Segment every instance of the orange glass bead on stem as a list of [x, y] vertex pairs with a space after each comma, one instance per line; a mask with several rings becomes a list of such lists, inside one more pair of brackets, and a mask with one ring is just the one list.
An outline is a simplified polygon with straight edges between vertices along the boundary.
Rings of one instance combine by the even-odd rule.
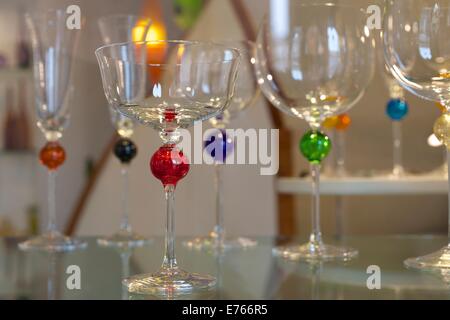
[[37, 250], [55, 252], [71, 251], [77, 249], [86, 247], [86, 243], [76, 239], [72, 239], [63, 235], [57, 230], [56, 219], [56, 179], [57, 169], [66, 161], [66, 153], [64, 149], [58, 141], [48, 141], [40, 151], [39, 156], [40, 163], [48, 169], [48, 217], [47, 232], [40, 236], [31, 239], [19, 244], [19, 247], [23, 250]]
[[57, 142], [47, 142], [47, 144], [41, 149], [40, 153], [40, 157], [39, 157], [41, 164], [48, 168], [48, 170], [55, 170], [64, 163], [66, 158], [66, 154], [64, 148]]
[[337, 168], [336, 172], [337, 176], [342, 177], [346, 175], [347, 173], [345, 166], [345, 134], [347, 130], [351, 124], [351, 117], [347, 114], [342, 114], [337, 116], [337, 122], [335, 128], [337, 131], [337, 140], [336, 147], [337, 145], [336, 151], [337, 153], [336, 158]]
[[335, 147], [336, 153], [336, 169], [335, 174], [340, 177], [345, 176], [346, 172], [345, 165], [345, 133], [348, 128], [351, 124], [351, 117], [347, 114], [343, 114], [335, 116], [329, 117], [324, 121], [322, 125], [326, 128], [332, 130], [333, 128], [336, 132], [336, 149]]

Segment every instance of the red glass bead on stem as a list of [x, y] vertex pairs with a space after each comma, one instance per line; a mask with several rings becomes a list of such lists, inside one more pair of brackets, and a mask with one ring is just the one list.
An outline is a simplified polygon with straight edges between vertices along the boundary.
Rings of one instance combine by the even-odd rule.
[[40, 160], [41, 164], [45, 166], [50, 170], [55, 170], [64, 163], [66, 158], [66, 154], [64, 148], [57, 142], [47, 142], [45, 146], [41, 149], [40, 154]]
[[153, 155], [150, 162], [150, 168], [154, 176], [161, 181], [164, 186], [172, 185], [175, 187], [179, 181], [187, 175], [190, 166], [187, 158], [182, 151], [172, 144], [167, 144], [160, 147]]

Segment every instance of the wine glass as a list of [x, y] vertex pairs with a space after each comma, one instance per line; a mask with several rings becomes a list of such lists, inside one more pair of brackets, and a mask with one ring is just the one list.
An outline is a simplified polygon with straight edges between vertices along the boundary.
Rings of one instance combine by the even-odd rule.
[[[114, 154], [121, 164], [121, 172], [123, 183], [122, 190], [122, 214], [120, 228], [116, 233], [110, 236], [99, 238], [97, 242], [103, 246], [134, 247], [141, 246], [146, 244], [150, 241], [143, 236], [133, 232], [129, 219], [128, 199], [129, 167], [131, 162], [137, 153], [137, 146], [131, 139], [134, 132], [134, 128], [135, 124], [133, 120], [121, 114], [110, 104], [109, 109], [112, 123], [119, 137], [114, 147]], [[108, 16], [102, 17], [98, 20], [99, 27], [104, 44], [138, 41], [145, 41], [152, 21], [148, 18], [124, 14]]]
[[[111, 105], [116, 106], [121, 113], [159, 131], [163, 144], [151, 157], [150, 168], [154, 176], [162, 182], [167, 204], [167, 218], [164, 260], [159, 271], [153, 274], [139, 275], [127, 279], [123, 281], [131, 293], [172, 295], [176, 293], [190, 292], [196, 289], [207, 289], [215, 285], [215, 277], [187, 272], [178, 267], [175, 255], [174, 202], [174, 194], [177, 183], [186, 176], [189, 170], [189, 163], [187, 158], [177, 146], [181, 138], [180, 128], [186, 128], [198, 121], [206, 120], [221, 113], [232, 97], [239, 59], [239, 51], [222, 45], [205, 42], [175, 41], [148, 41], [106, 45], [96, 50], [96, 55], [100, 66], [105, 94]], [[154, 51], [166, 57], [165, 63], [153, 63]]]
[[[385, 59], [391, 73], [402, 87], [414, 94], [425, 99], [441, 103], [447, 110], [436, 122], [434, 127], [435, 135], [449, 148], [450, 110], [450, 43], [447, 38], [450, 31], [450, 0], [419, 0], [415, 1], [401, 0], [389, 0], [387, 3], [386, 14], [384, 18], [383, 35], [383, 40]], [[436, 252], [420, 257], [407, 259], [404, 264], [408, 267], [424, 270], [438, 270], [450, 268], [450, 244]], [[448, 152], [448, 161], [450, 157]]]
[[256, 241], [243, 237], [239, 237], [235, 239], [226, 239], [224, 225], [222, 172], [226, 158], [232, 154], [234, 147], [234, 139], [228, 135], [225, 130], [232, 120], [241, 115], [243, 111], [254, 103], [259, 93], [259, 89], [255, 79], [253, 70], [254, 56], [254, 42], [245, 40], [239, 41], [220, 41], [220, 44], [238, 49], [240, 53], [240, 65], [233, 97], [228, 106], [222, 113], [209, 119], [212, 126], [217, 130], [212, 134], [206, 138], [204, 147], [207, 153], [214, 160], [215, 182], [215, 196], [216, 224], [208, 236], [197, 238], [184, 242], [187, 247], [197, 249], [218, 249], [220, 250], [234, 248], [250, 247], [256, 245]]
[[70, 86], [70, 77], [72, 66], [72, 59], [75, 51], [78, 29], [69, 29], [66, 24], [67, 16], [65, 10], [50, 10], [45, 12], [26, 15], [26, 21], [30, 33], [33, 51], [34, 78], [37, 124], [43, 133], [48, 143], [40, 150], [40, 161], [48, 170], [48, 222], [47, 231], [43, 234], [19, 244], [20, 249], [27, 250], [39, 250], [59, 252], [73, 250], [86, 247], [86, 242], [64, 236], [56, 229], [56, 210], [55, 206], [56, 180], [57, 169], [63, 164], [66, 158], [66, 152], [59, 142], [64, 130], [69, 124], [69, 104], [72, 90]]
[[328, 117], [348, 111], [363, 95], [371, 79], [373, 72], [373, 42], [369, 29], [366, 25], [366, 17], [364, 11], [349, 6], [333, 4], [303, 4], [291, 1], [289, 9], [281, 17], [278, 12], [271, 11], [263, 23], [258, 35], [255, 66], [258, 82], [264, 94], [275, 107], [291, 116], [306, 120], [311, 128], [300, 141], [300, 150], [310, 163], [311, 167], [313, 196], [312, 201], [312, 232], [308, 243], [301, 245], [293, 245], [274, 248], [274, 255], [294, 260], [314, 260], [351, 259], [357, 255], [357, 251], [351, 248], [328, 245], [324, 244], [320, 228], [320, 219], [319, 206], [320, 202], [319, 181], [321, 163], [331, 149], [330, 139], [321, 130], [321, 123]]

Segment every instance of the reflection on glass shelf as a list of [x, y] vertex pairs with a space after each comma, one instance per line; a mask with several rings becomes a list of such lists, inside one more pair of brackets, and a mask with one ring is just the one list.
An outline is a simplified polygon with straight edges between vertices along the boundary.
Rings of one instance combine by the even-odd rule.
[[30, 220], [32, 217], [29, 213], [36, 209], [37, 197], [37, 181], [36, 174], [38, 162], [36, 158], [34, 150], [8, 150], [0, 149], [0, 236], [23, 234], [26, 230], [30, 228]]
[[[441, 274], [419, 272], [406, 269], [403, 265], [403, 260], [408, 257], [419, 255], [440, 247], [446, 243], [446, 236], [359, 236], [345, 238], [341, 241], [331, 238], [326, 239], [329, 243], [348, 245], [358, 249], [360, 253], [359, 257], [347, 263], [337, 263], [309, 264], [305, 262], [289, 262], [272, 257], [272, 247], [278, 244], [277, 239], [269, 237], [259, 237], [257, 246], [251, 249], [239, 249], [220, 254], [192, 251], [184, 247], [178, 241], [179, 254], [185, 265], [195, 272], [206, 272], [217, 277], [217, 286], [210, 291], [187, 295], [169, 297], [173, 299], [429, 299], [450, 299], [450, 293], [446, 276]], [[163, 255], [162, 246], [164, 239], [160, 237], [150, 247], [134, 249], [124, 260], [116, 249], [98, 247], [95, 238], [88, 238], [89, 245], [86, 250], [53, 256], [19, 252], [16, 246], [21, 239], [9, 238], [0, 240], [0, 260], [6, 263], [0, 266], [0, 298], [21, 299], [155, 299], [155, 296], [125, 294], [121, 284], [124, 274], [134, 275], [155, 268], [159, 265], [159, 258]], [[83, 271], [81, 290], [69, 290], [66, 286], [67, 275], [65, 271], [69, 265], [78, 265]], [[375, 264], [380, 267], [382, 273], [381, 288], [377, 290], [368, 290], [367, 285], [367, 267]], [[292, 239], [292, 243], [305, 239]]]

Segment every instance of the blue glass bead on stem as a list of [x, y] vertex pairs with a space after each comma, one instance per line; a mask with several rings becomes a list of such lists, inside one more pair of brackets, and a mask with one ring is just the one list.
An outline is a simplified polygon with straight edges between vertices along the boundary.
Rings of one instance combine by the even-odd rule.
[[214, 161], [215, 179], [216, 205], [216, 223], [213, 230], [210, 234], [211, 238], [216, 241], [215, 246], [220, 247], [225, 247], [225, 235], [223, 211], [223, 190], [222, 169], [227, 157], [233, 152], [234, 146], [233, 138], [227, 136], [225, 129], [218, 129], [204, 141], [204, 146], [205, 150]]
[[393, 98], [390, 99], [386, 107], [386, 113], [388, 117], [392, 120], [393, 138], [393, 170], [391, 176], [395, 178], [398, 178], [404, 175], [405, 171], [404, 170], [402, 159], [402, 136], [401, 121], [408, 115], [409, 107], [406, 101], [403, 97], [403, 90], [399, 89], [401, 92], [401, 97]]
[[259, 94], [259, 89], [253, 72], [254, 54], [254, 43], [250, 41], [234, 41], [220, 41], [221, 44], [234, 47], [240, 51], [241, 59], [233, 97], [227, 108], [220, 114], [210, 119], [211, 124], [215, 130], [207, 138], [204, 142], [204, 151], [211, 157], [214, 162], [215, 180], [216, 222], [212, 231], [206, 236], [200, 237], [184, 242], [184, 245], [190, 248], [200, 250], [211, 250], [220, 252], [225, 249], [251, 247], [256, 245], [256, 241], [242, 237], [238, 237], [231, 239], [225, 236], [224, 222], [222, 172], [226, 159], [232, 155], [234, 147], [234, 138], [229, 136], [226, 132], [225, 128], [230, 124], [230, 121], [242, 115], [243, 111], [253, 105]]

